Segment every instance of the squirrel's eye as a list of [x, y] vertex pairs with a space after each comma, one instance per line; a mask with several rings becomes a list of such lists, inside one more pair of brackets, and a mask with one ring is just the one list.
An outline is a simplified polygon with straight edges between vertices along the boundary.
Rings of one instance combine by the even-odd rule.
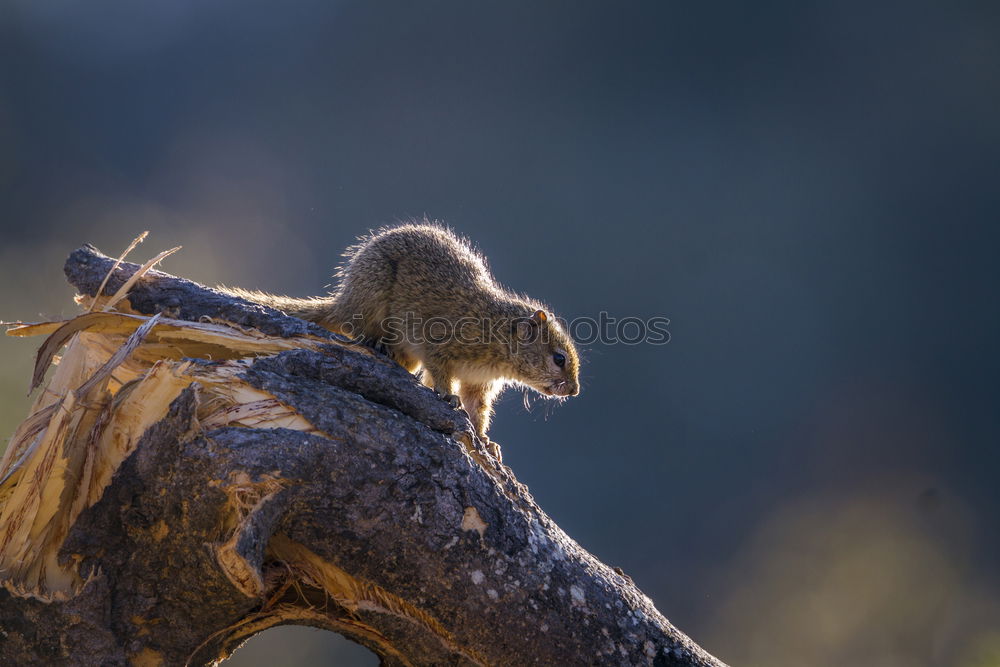
[[556, 365], [561, 368], [565, 366], [566, 357], [561, 353], [557, 352], [553, 354], [553, 360]]

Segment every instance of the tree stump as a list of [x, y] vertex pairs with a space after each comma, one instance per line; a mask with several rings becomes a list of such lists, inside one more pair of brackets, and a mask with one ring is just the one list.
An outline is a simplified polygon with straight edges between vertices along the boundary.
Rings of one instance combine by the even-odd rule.
[[249, 637], [276, 624], [300, 624], [332, 630], [373, 650], [385, 665], [723, 665], [670, 624], [630, 579], [600, 562], [565, 534], [535, 503], [525, 487], [476, 438], [464, 412], [452, 408], [390, 359], [306, 322], [164, 273], [147, 271], [110, 313], [100, 311], [140, 267], [111, 259], [87, 245], [70, 255], [65, 274], [95, 311], [67, 322], [22, 326], [11, 334], [48, 333], [51, 337], [39, 354], [38, 383], [62, 346], [62, 359], [30, 417], [16, 433], [0, 474], [2, 507], [0, 618], [0, 660], [3, 664], [206, 665], [224, 658]]

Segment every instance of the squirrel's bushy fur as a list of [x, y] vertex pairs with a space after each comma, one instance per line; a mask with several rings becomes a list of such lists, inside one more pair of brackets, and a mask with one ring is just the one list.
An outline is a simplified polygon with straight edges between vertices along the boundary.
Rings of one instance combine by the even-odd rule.
[[333, 294], [325, 297], [298, 299], [236, 289], [225, 291], [378, 345], [412, 373], [423, 368], [423, 382], [445, 396], [457, 392], [479, 435], [485, 438], [496, 396], [508, 384], [523, 384], [547, 396], [564, 397], [579, 394], [578, 356], [571, 336], [544, 305], [500, 287], [489, 271], [485, 259], [464, 240], [443, 226], [425, 221], [384, 228], [364, 238], [345, 252], [345, 261], [337, 272], [338, 284]]

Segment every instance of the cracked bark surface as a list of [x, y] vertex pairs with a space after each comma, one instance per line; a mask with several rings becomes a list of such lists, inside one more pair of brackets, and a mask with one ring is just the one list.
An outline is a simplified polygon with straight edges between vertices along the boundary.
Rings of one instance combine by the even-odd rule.
[[[0, 664], [207, 664], [224, 657], [254, 633], [279, 624], [309, 625], [335, 631], [373, 650], [386, 665], [648, 665], [709, 667], [723, 665], [674, 627], [633, 583], [593, 557], [548, 518], [509, 469], [491, 458], [465, 418], [395, 363], [365, 348], [332, 343], [315, 350], [298, 349], [249, 361], [240, 378], [293, 408], [313, 425], [313, 431], [227, 427], [206, 430], [198, 423], [199, 387], [192, 383], [176, 397], [166, 418], [147, 430], [99, 500], [79, 516], [61, 550], [60, 559], [77, 564], [87, 583], [80, 593], [67, 601], [45, 602], [0, 591]], [[337, 337], [317, 326], [163, 273], [149, 272], [127, 296], [132, 312], [192, 320], [211, 317], [278, 336], [311, 335], [337, 341]], [[71, 283], [83, 294], [93, 295], [114, 261], [87, 245], [71, 254], [65, 269]], [[111, 295], [139, 267], [123, 262], [104, 291]]]

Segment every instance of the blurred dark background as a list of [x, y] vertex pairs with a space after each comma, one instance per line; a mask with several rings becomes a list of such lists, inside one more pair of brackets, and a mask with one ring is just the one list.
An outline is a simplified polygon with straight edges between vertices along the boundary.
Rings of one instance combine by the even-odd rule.
[[[673, 622], [733, 666], [922, 665], [999, 666], [1000, 446], [998, 214], [1000, 210], [1000, 3], [980, 1], [912, 2], [340, 2], [3, 0], [0, 4], [0, 317], [9, 320], [68, 315], [75, 309], [60, 269], [67, 252], [87, 241], [115, 255], [142, 229], [153, 233], [133, 258], [184, 245], [162, 268], [195, 280], [302, 295], [321, 293], [344, 246], [371, 227], [426, 213], [477, 241], [502, 283], [550, 302], [563, 316], [670, 317], [669, 345], [589, 345], [582, 395], [554, 409], [539, 400], [528, 413], [512, 391], [500, 405], [493, 432], [512, 468], [561, 527], [602, 560], [625, 569]], [[235, 654], [232, 665], [375, 664], [371, 655], [321, 631], [296, 628], [267, 631]], [[24, 394], [36, 341], [0, 339], [0, 428], [9, 435], [28, 407]]]

